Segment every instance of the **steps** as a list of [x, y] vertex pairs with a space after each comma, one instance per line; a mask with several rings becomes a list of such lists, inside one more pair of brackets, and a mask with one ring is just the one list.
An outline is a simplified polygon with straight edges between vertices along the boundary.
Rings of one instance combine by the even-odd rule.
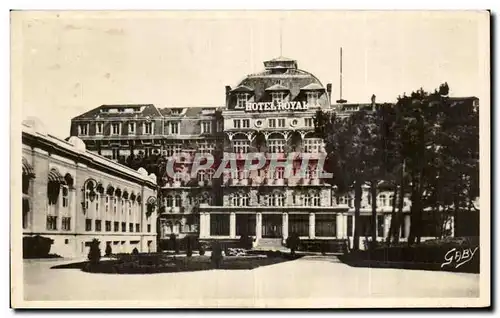
[[286, 251], [288, 250], [282, 243], [282, 238], [260, 238], [254, 248], [256, 250], [271, 250], [282, 251]]

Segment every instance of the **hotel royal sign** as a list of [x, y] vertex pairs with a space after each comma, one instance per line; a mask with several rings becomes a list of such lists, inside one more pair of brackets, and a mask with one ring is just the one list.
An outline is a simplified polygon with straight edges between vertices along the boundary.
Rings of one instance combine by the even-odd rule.
[[[290, 102], [276, 102], [278, 103], [269, 102], [247, 103], [245, 110], [249, 112], [256, 112], [277, 111], [281, 111], [285, 110], [288, 111], [303, 110], [307, 110], [311, 105], [306, 102], [300, 101], [292, 101]], [[319, 106], [319, 104], [315, 104], [314, 106]]]

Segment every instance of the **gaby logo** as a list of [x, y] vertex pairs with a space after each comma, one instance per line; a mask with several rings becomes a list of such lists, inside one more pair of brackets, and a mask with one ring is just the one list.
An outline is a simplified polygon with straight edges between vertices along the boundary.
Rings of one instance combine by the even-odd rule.
[[446, 253], [444, 257], [445, 261], [446, 262], [442, 263], [441, 268], [448, 265], [453, 266], [457, 268], [471, 261], [479, 248], [480, 247], [477, 247], [473, 249], [472, 248], [462, 249], [453, 248]]

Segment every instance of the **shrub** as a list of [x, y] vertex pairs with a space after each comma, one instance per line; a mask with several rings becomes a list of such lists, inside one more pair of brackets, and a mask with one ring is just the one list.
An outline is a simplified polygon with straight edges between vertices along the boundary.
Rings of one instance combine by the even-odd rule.
[[178, 247], [177, 249], [177, 243], [176, 236], [175, 234], [171, 234], [170, 237], [170, 249], [175, 250], [173, 251], [177, 251]]
[[291, 254], [294, 255], [295, 255], [295, 251], [296, 251], [300, 243], [300, 238], [298, 234], [297, 233], [293, 233], [287, 238], [286, 242], [286, 246], [291, 249]]
[[248, 236], [249, 235], [244, 234], [240, 236], [239, 243], [239, 248], [247, 249], [252, 249], [253, 245], [253, 238]]
[[223, 257], [222, 252], [222, 247], [220, 243], [216, 241], [213, 244], [212, 249], [211, 260], [215, 268], [220, 268], [220, 265]]
[[23, 258], [42, 258], [49, 257], [49, 253], [52, 245], [54, 241], [51, 239], [37, 235], [35, 236], [23, 237]]
[[139, 252], [137, 248], [134, 248], [132, 252], [132, 254], [137, 255], [139, 254]]
[[204, 250], [203, 246], [200, 246], [199, 251], [199, 255], [202, 256], [205, 254], [205, 250]]
[[186, 236], [185, 239], [186, 253], [188, 257], [191, 257], [193, 253], [193, 248], [195, 245], [195, 237], [191, 236]]
[[110, 256], [112, 253], [112, 249], [111, 244], [108, 243], [105, 250], [105, 256]]
[[322, 255], [325, 255], [327, 252], [329, 248], [328, 245], [329, 244], [325, 241], [321, 243], [321, 251]]
[[101, 256], [101, 252], [99, 246], [100, 243], [99, 240], [95, 239], [93, 239], [90, 245], [90, 250], [88, 256], [88, 258], [91, 264], [95, 264], [94, 265], [99, 263]]

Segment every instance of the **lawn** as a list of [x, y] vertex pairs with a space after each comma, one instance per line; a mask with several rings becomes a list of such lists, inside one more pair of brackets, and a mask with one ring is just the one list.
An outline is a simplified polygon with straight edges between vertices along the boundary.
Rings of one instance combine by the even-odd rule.
[[[101, 261], [97, 264], [91, 264], [88, 262], [82, 262], [63, 265], [52, 267], [55, 268], [79, 268], [85, 272], [98, 273], [121, 274], [140, 274], [161, 273], [198, 271], [216, 269], [215, 265], [211, 260], [210, 256], [193, 256], [189, 257], [183, 256], [174, 256], [162, 253], [156, 253], [152, 254], [140, 254], [136, 255], [128, 254], [117, 255], [116, 258]], [[251, 270], [258, 267], [281, 263], [299, 258], [301, 256], [293, 256], [283, 253], [269, 253], [266, 255], [228, 256], [223, 258], [218, 269], [229, 270]]]

